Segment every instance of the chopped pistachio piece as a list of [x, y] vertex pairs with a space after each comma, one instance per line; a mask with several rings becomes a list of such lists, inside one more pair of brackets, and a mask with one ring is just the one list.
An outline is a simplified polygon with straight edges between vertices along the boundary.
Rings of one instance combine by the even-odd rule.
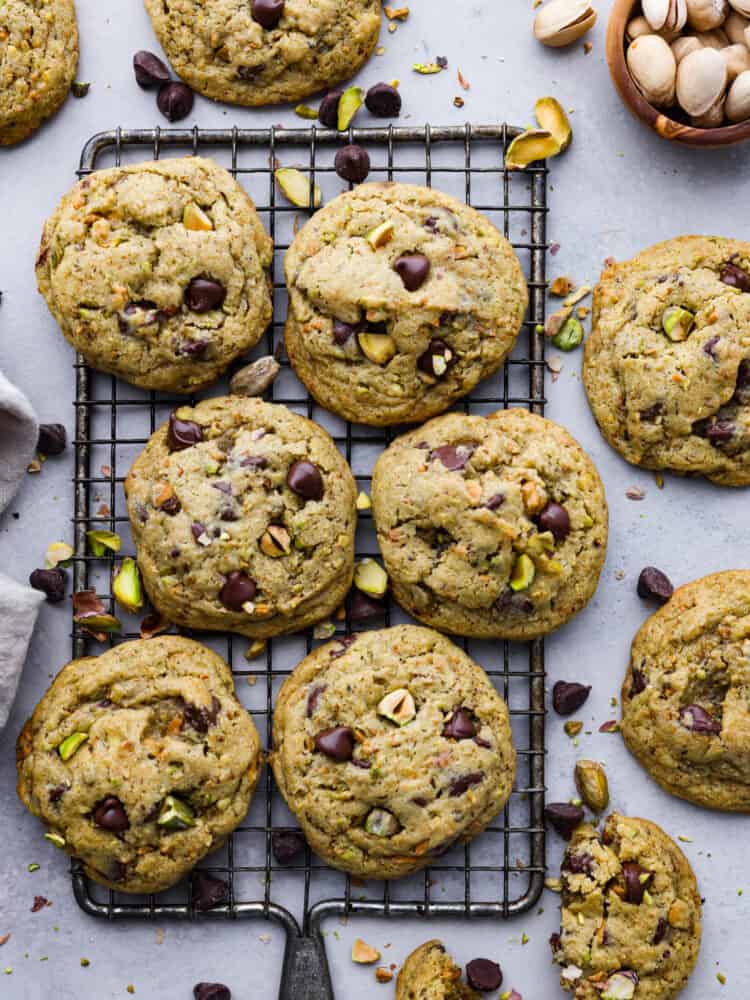
[[587, 806], [595, 813], [600, 813], [607, 809], [609, 802], [609, 789], [607, 776], [602, 766], [597, 762], [589, 760], [578, 760], [575, 766], [575, 783], [581, 797]]
[[343, 131], [347, 129], [351, 123], [364, 102], [364, 94], [362, 88], [353, 86], [346, 89], [339, 100], [337, 126], [339, 131]]
[[362, 491], [360, 491], [356, 499], [356, 509], [360, 511], [369, 510], [372, 506], [371, 500], [368, 494]]
[[74, 621], [83, 628], [92, 632], [117, 632], [121, 630], [121, 623], [115, 616], [104, 613], [99, 614], [87, 615], [82, 616], [74, 615]]
[[395, 835], [400, 829], [400, 824], [393, 814], [384, 809], [376, 807], [368, 814], [365, 824], [365, 831], [375, 836], [387, 838]]
[[266, 640], [260, 639], [254, 639], [251, 643], [245, 653], [245, 659], [249, 661], [256, 659], [264, 653], [267, 647]]
[[564, 723], [564, 730], [567, 735], [572, 738], [576, 737], [583, 730], [583, 722], [576, 720], [569, 720]]
[[318, 116], [318, 112], [315, 108], [302, 104], [298, 104], [294, 109], [294, 113], [301, 118], [309, 120], [317, 120]]
[[375, 249], [379, 248], [387, 244], [392, 238], [394, 234], [394, 222], [387, 220], [374, 228], [367, 233], [366, 238], [370, 245]]
[[379, 703], [377, 707], [377, 714], [400, 726], [404, 726], [416, 717], [416, 707], [413, 696], [407, 689], [401, 688], [387, 694]]
[[73, 756], [83, 743], [89, 739], [89, 734], [84, 732], [77, 731], [65, 738], [58, 746], [58, 754], [63, 761], [67, 761]]
[[518, 592], [528, 589], [534, 581], [535, 573], [535, 566], [533, 561], [527, 554], [522, 554], [516, 559], [510, 581], [510, 586], [513, 591]]
[[299, 170], [294, 168], [280, 168], [275, 171], [275, 178], [282, 192], [291, 203], [297, 207], [310, 208], [312, 194], [312, 207], [316, 208], [320, 206], [322, 199], [321, 190], [316, 184], [313, 189], [309, 178]]
[[565, 321], [560, 329], [552, 339], [552, 343], [559, 349], [568, 352], [580, 345], [584, 337], [584, 333], [582, 325], [578, 319], [570, 315]]
[[188, 805], [173, 795], [168, 795], [165, 799], [158, 817], [157, 824], [169, 830], [183, 830], [196, 825], [193, 810]]
[[60, 833], [53, 831], [49, 831], [44, 834], [44, 838], [57, 847], [61, 849], [65, 847], [66, 843], [65, 837]]
[[354, 584], [356, 588], [372, 597], [381, 598], [385, 595], [388, 585], [388, 576], [384, 569], [373, 558], [365, 558], [357, 564], [354, 575]]
[[291, 540], [288, 532], [283, 526], [271, 524], [261, 538], [259, 544], [262, 552], [271, 558], [279, 558], [289, 553], [291, 549]]
[[86, 533], [89, 544], [94, 555], [98, 557], [104, 556], [108, 550], [114, 552], [119, 552], [121, 545], [121, 539], [116, 533], [105, 530], [91, 530]]
[[572, 130], [566, 114], [559, 102], [553, 97], [542, 97], [535, 103], [535, 114], [540, 128], [548, 132], [558, 143], [560, 152], [566, 150], [570, 144], [572, 137]]
[[686, 340], [692, 329], [695, 321], [695, 317], [693, 313], [678, 306], [671, 306], [664, 310], [662, 317], [662, 328], [667, 337], [674, 342], [680, 342]]
[[322, 640], [329, 639], [335, 635], [336, 625], [331, 621], [324, 621], [314, 626], [313, 631], [313, 638]]
[[378, 365], [385, 365], [396, 355], [396, 344], [393, 338], [388, 334], [368, 333], [361, 333], [356, 336], [360, 347], [367, 359]]
[[351, 951], [351, 955], [352, 961], [358, 964], [370, 964], [379, 960], [381, 956], [379, 951], [359, 938], [354, 941]]
[[186, 229], [194, 231], [213, 231], [213, 225], [210, 219], [202, 209], [194, 202], [189, 202], [185, 207], [183, 211], [183, 224]]
[[445, 68], [437, 63], [414, 63], [412, 69], [418, 73], [424, 75], [428, 75], [440, 73]]
[[71, 84], [71, 92], [74, 98], [79, 99], [85, 98], [88, 94], [91, 86], [91, 83], [87, 81], [80, 81], [74, 80]]
[[142, 609], [144, 602], [143, 590], [138, 568], [134, 559], [128, 557], [123, 562], [113, 582], [113, 594], [117, 602], [131, 613], [136, 613]]
[[508, 170], [523, 170], [533, 162], [557, 155], [561, 150], [558, 142], [547, 130], [529, 130], [512, 140], [506, 151], [505, 160], [505, 165]]
[[50, 544], [46, 552], [45, 559], [45, 566], [49, 569], [54, 568], [59, 565], [67, 563], [74, 555], [74, 549], [69, 544], [62, 542], [55, 542]]

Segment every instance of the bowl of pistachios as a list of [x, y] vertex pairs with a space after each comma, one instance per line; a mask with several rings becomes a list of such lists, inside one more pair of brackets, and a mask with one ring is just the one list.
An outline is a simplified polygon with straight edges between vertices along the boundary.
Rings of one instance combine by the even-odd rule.
[[612, 78], [623, 101], [638, 118], [666, 139], [704, 148], [725, 146], [750, 139], [750, 0], [615, 0], [608, 25], [607, 56]]

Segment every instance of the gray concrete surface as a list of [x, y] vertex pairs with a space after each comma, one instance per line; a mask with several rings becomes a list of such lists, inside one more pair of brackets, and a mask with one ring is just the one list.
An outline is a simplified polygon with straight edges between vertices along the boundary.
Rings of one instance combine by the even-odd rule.
[[[610, 85], [604, 54], [604, 33], [609, 4], [602, 2], [591, 53], [545, 51], [531, 38], [532, 3], [521, 0], [413, 0], [410, 18], [393, 36], [383, 30], [384, 53], [359, 75], [363, 82], [400, 77], [405, 101], [404, 123], [530, 122], [535, 98], [551, 92], [573, 111], [574, 143], [567, 155], [552, 165], [550, 238], [561, 245], [549, 271], [592, 282], [606, 256], [624, 257], [655, 241], [688, 231], [747, 237], [747, 149], [698, 153], [668, 145], [630, 118]], [[548, 383], [548, 415], [566, 425], [590, 452], [603, 474], [611, 509], [611, 543], [601, 586], [589, 609], [547, 644], [550, 679], [584, 679], [595, 688], [582, 716], [594, 734], [582, 736], [578, 749], [564, 736], [559, 718], [548, 718], [547, 782], [552, 798], [569, 797], [573, 762], [580, 754], [606, 760], [616, 808], [656, 820], [671, 833], [691, 838], [684, 846], [706, 898], [703, 951], [684, 1000], [745, 996], [750, 985], [750, 954], [745, 941], [750, 900], [744, 818], [705, 813], [660, 792], [629, 758], [617, 736], [599, 735], [598, 723], [617, 714], [609, 700], [618, 694], [630, 638], [648, 611], [634, 595], [636, 574], [644, 563], [658, 564], [680, 583], [718, 569], [746, 565], [750, 535], [746, 494], [668, 477], [660, 491], [651, 475], [626, 466], [598, 435], [580, 387], [580, 353], [567, 355], [557, 384]], [[64, 609], [45, 607], [35, 636], [14, 713], [0, 741], [0, 934], [12, 934], [0, 951], [0, 996], [12, 1000], [126, 997], [129, 983], [144, 1000], [187, 1000], [197, 980], [222, 980], [239, 1000], [270, 1000], [277, 995], [282, 933], [262, 922], [139, 925], [96, 921], [83, 915], [74, 902], [65, 864], [15, 798], [13, 746], [17, 731], [55, 671], [69, 657], [68, 616]], [[141, 4], [77, 0], [83, 41], [79, 78], [93, 83], [86, 100], [73, 101], [29, 143], [0, 153], [0, 367], [32, 398], [42, 420], [61, 420], [72, 428], [73, 359], [36, 291], [32, 264], [42, 221], [74, 178], [80, 147], [93, 132], [120, 124], [143, 128], [159, 121], [152, 96], [136, 88], [129, 63], [134, 49], [157, 47]], [[347, 957], [357, 935], [382, 948], [385, 960], [399, 963], [416, 944], [439, 933], [462, 962], [480, 953], [498, 958], [506, 971], [505, 988], [515, 987], [528, 1000], [559, 996], [546, 940], [554, 927], [557, 896], [545, 892], [539, 912], [507, 922], [388, 922], [356, 920], [327, 927], [327, 941], [337, 998], [390, 996], [393, 988], [375, 985], [371, 970], [354, 967]], [[39, 563], [49, 541], [70, 536], [72, 455], [68, 454], [29, 479], [0, 526], [0, 566], [21, 580]], [[198, 99], [193, 118], [201, 126], [296, 124], [291, 109], [244, 111]], [[439, 55], [448, 57], [450, 70], [438, 76], [417, 77], [410, 64]], [[625, 498], [629, 485], [640, 485], [647, 495], [639, 504]], [[551, 868], [559, 861], [560, 843], [553, 835], [547, 851]], [[54, 904], [33, 915], [30, 911], [36, 893]], [[472, 86], [465, 94], [455, 83], [458, 67]], [[459, 92], [467, 102], [462, 111], [451, 104]]]

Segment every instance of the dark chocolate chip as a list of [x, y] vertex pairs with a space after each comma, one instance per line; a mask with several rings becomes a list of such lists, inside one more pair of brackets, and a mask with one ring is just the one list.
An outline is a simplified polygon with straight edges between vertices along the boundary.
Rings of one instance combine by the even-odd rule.
[[696, 428], [699, 434], [715, 445], [725, 443], [732, 439], [736, 430], [736, 424], [731, 420], [726, 418], [718, 417], [701, 423], [700, 428]]
[[220, 701], [213, 695], [211, 708], [204, 706], [198, 706], [191, 704], [186, 704], [183, 715], [185, 725], [190, 727], [201, 733], [207, 733], [210, 727], [216, 725], [221, 706]]
[[37, 450], [46, 456], [56, 456], [60, 454], [65, 450], [67, 442], [67, 436], [65, 427], [61, 424], [57, 423], [39, 425], [39, 434], [37, 446]]
[[486, 501], [484, 502], [483, 507], [492, 511], [496, 510], [504, 504], [506, 499], [503, 494], [495, 494]]
[[640, 411], [640, 417], [643, 422], [653, 422], [661, 413], [663, 408], [663, 404], [660, 400], [650, 406]]
[[175, 516], [181, 509], [181, 504], [177, 496], [171, 496], [160, 505], [159, 509], [170, 516]]
[[710, 357], [714, 361], [718, 361], [719, 359], [715, 350], [716, 346], [720, 341], [720, 336], [716, 335], [707, 340], [703, 347], [703, 352]]
[[167, 443], [171, 451], [186, 449], [202, 441], [203, 437], [203, 428], [195, 422], [178, 419], [174, 412], [170, 415], [167, 436]]
[[336, 344], [343, 345], [355, 334], [357, 327], [334, 318], [333, 327], [333, 338]]
[[660, 917], [657, 924], [653, 939], [653, 944], [657, 945], [665, 939], [668, 929], [668, 921], [664, 917]]
[[593, 870], [593, 857], [589, 854], [585, 852], [579, 854], [566, 852], [561, 865], [561, 869], [572, 874], [585, 874], [590, 875]]
[[194, 99], [193, 91], [185, 84], [181, 82], [170, 82], [160, 88], [157, 98], [157, 106], [164, 116], [172, 123], [183, 119], [189, 115], [193, 109]]
[[424, 220], [423, 224], [425, 229], [434, 234], [439, 231], [438, 224], [438, 219], [433, 216], [429, 216]]
[[242, 571], [232, 571], [226, 578], [225, 582], [219, 593], [219, 598], [224, 607], [231, 611], [238, 612], [242, 610], [245, 603], [253, 601], [257, 592], [257, 584]]
[[444, 726], [442, 732], [443, 737], [456, 740], [471, 739], [476, 736], [477, 729], [471, 714], [469, 710], [463, 707], [456, 707]]
[[660, 604], [665, 604], [671, 597], [674, 591], [673, 586], [668, 578], [663, 572], [652, 566], [648, 566], [641, 571], [637, 584], [637, 593], [641, 598], [654, 600]]
[[320, 500], [324, 494], [324, 487], [323, 478], [318, 467], [309, 461], [297, 461], [291, 467], [287, 475], [287, 484], [293, 492], [307, 500]]
[[144, 50], [135, 53], [133, 60], [133, 65], [136, 81], [142, 88], [147, 89], [168, 83], [170, 79], [169, 71], [165, 63], [154, 54]]
[[317, 709], [318, 703], [321, 696], [326, 689], [327, 685], [323, 684], [319, 684], [313, 686], [308, 693], [306, 704], [306, 717], [310, 719]]
[[267, 459], [262, 456], [247, 456], [239, 465], [244, 468], [250, 468], [256, 470], [264, 469], [267, 467], [268, 463]]
[[344, 762], [352, 759], [354, 745], [354, 731], [348, 727], [332, 727], [318, 733], [315, 737], [315, 749], [330, 758], [338, 762]]
[[[417, 366], [420, 370], [433, 377], [440, 378], [444, 376], [451, 365], [455, 364], [456, 358], [448, 344], [440, 338], [431, 339], [429, 346], [417, 359]], [[443, 364], [438, 360], [442, 358]], [[437, 365], [434, 359], [438, 359]]]
[[187, 308], [196, 313], [202, 313], [221, 308], [226, 297], [226, 290], [220, 282], [207, 278], [197, 277], [192, 279], [188, 285], [184, 295], [184, 300]]
[[738, 266], [730, 262], [725, 264], [722, 268], [719, 276], [721, 281], [731, 287], [737, 288], [743, 292], [750, 292], [750, 274], [746, 271]]
[[195, 522], [191, 524], [191, 530], [192, 534], [196, 541], [198, 541], [202, 535], [206, 534], [206, 526], [199, 522]]
[[281, 864], [288, 864], [303, 853], [306, 846], [306, 842], [302, 833], [298, 831], [274, 831], [272, 834], [272, 852], [277, 862]]
[[384, 617], [386, 612], [386, 608], [384, 603], [365, 594], [355, 589], [352, 592], [349, 603], [349, 617], [352, 622], [360, 622], [380, 619]]
[[231, 483], [220, 481], [216, 482], [212, 483], [212, 487], [228, 496], [232, 496], [233, 491]]
[[425, 283], [430, 271], [430, 259], [423, 254], [415, 253], [401, 256], [394, 264], [394, 268], [401, 278], [405, 288], [409, 291], [416, 291]]
[[264, 28], [269, 29], [276, 27], [284, 12], [285, 0], [251, 0], [251, 17]]
[[372, 761], [366, 758], [352, 758], [351, 762], [353, 766], [364, 770], [368, 770], [372, 768]]
[[565, 507], [555, 502], [550, 501], [539, 516], [539, 526], [542, 531], [550, 531], [553, 535], [556, 541], [560, 542], [566, 538], [570, 531], [570, 517]]
[[202, 982], [195, 985], [193, 989], [194, 1000], [231, 1000], [231, 991], [225, 985], [218, 983], [210, 983]]
[[93, 819], [96, 825], [110, 832], [119, 833], [129, 829], [130, 825], [127, 814], [123, 805], [119, 799], [113, 796], [108, 796], [95, 807], [93, 814]]
[[466, 967], [466, 975], [468, 983], [472, 988], [481, 992], [490, 992], [500, 988], [503, 978], [500, 966], [492, 960], [481, 958], [470, 960]]
[[592, 687], [575, 682], [566, 682], [561, 680], [554, 684], [552, 693], [553, 707], [556, 713], [562, 716], [568, 716], [577, 711], [587, 701]]
[[352, 144], [340, 148], [335, 155], [334, 165], [337, 175], [347, 181], [354, 183], [362, 183], [367, 177], [370, 170], [370, 156], [363, 147]]
[[622, 866], [624, 885], [624, 897], [625, 901], [632, 904], [639, 905], [643, 902], [644, 894], [647, 880], [641, 877], [647, 874], [641, 866], [635, 862], [624, 862]]
[[365, 104], [369, 112], [374, 116], [387, 118], [398, 117], [402, 106], [402, 99], [398, 90], [390, 84], [380, 81], [369, 89], [365, 97]]
[[187, 341], [182, 343], [176, 352], [181, 355], [197, 359], [205, 355], [209, 342], [208, 340], [202, 339], [203, 340]]
[[507, 613], [521, 615], [531, 614], [534, 609], [534, 603], [529, 599], [508, 589], [501, 593], [495, 602], [494, 608], [503, 615]]
[[57, 785], [50, 789], [48, 795], [48, 799], [51, 804], [59, 803], [63, 795], [68, 791], [68, 787], [63, 785]]
[[737, 373], [735, 391], [733, 399], [741, 404], [745, 404], [750, 403], [750, 361], [744, 359], [739, 365]]
[[229, 885], [224, 881], [199, 870], [193, 871], [191, 886], [191, 902], [194, 909], [201, 912], [217, 907], [229, 900]]
[[318, 113], [318, 119], [326, 128], [333, 129], [338, 129], [338, 109], [340, 100], [342, 96], [342, 90], [334, 89], [327, 94], [322, 100], [319, 106]]
[[568, 803], [561, 802], [548, 804], [545, 809], [545, 817], [547, 821], [563, 839], [569, 840], [574, 830], [584, 819], [584, 810], [579, 806]]
[[638, 694], [643, 692], [646, 688], [647, 684], [646, 678], [643, 672], [637, 669], [633, 669], [631, 672], [630, 695], [631, 698]]
[[344, 654], [347, 650], [356, 640], [358, 636], [349, 634], [344, 636], [339, 639], [336, 647], [332, 649], [329, 655], [333, 658], [338, 658]]
[[485, 776], [483, 772], [474, 772], [459, 777], [453, 780], [449, 787], [449, 792], [451, 797], [458, 797], [462, 795], [471, 787], [480, 783], [484, 780]]
[[470, 445], [460, 445], [456, 446], [447, 445], [440, 446], [432, 451], [429, 456], [430, 460], [437, 459], [450, 471], [459, 471], [465, 468], [469, 461], [474, 450], [474, 446]]
[[680, 720], [684, 726], [694, 732], [713, 735], [721, 733], [722, 727], [720, 722], [712, 717], [702, 706], [693, 704], [681, 708], [679, 714]]
[[553, 953], [553, 954], [559, 950], [561, 946], [561, 937], [560, 933], [556, 932], [550, 936], [549, 941], [550, 947]]
[[49, 569], [36, 569], [30, 574], [29, 581], [31, 587], [44, 593], [48, 602], [53, 604], [61, 602], [65, 597], [67, 578], [66, 572], [59, 567]]

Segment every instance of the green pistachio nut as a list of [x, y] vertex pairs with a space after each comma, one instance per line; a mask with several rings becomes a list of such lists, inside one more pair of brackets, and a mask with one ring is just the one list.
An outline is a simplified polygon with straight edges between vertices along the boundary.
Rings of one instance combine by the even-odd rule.
[[510, 581], [510, 587], [515, 592], [523, 591], [529, 588], [533, 582], [535, 577], [535, 565], [532, 559], [526, 554], [522, 554], [516, 559]]
[[57, 847], [61, 849], [66, 846], [66, 838], [61, 834], [54, 831], [49, 831], [44, 834], [44, 838]]
[[695, 317], [693, 313], [679, 306], [671, 306], [664, 310], [662, 317], [662, 328], [667, 337], [674, 342], [678, 342], [686, 340], [692, 329], [695, 321]]
[[582, 343], [584, 336], [584, 331], [581, 323], [577, 318], [570, 316], [563, 324], [560, 330], [552, 339], [552, 343], [559, 349], [565, 351], [571, 351]]
[[394, 836], [400, 829], [400, 824], [393, 814], [384, 809], [375, 807], [368, 815], [365, 824], [365, 831], [375, 836], [386, 838]]
[[136, 613], [142, 609], [144, 601], [143, 591], [140, 576], [136, 562], [131, 558], [125, 558], [113, 582], [113, 594], [118, 603], [131, 613]]
[[169, 830], [184, 830], [195, 825], [195, 818], [193, 810], [185, 803], [173, 795], [168, 795], [165, 799], [157, 820], [157, 824]]
[[352, 86], [345, 90], [340, 99], [338, 107], [338, 117], [337, 126], [339, 131], [343, 131], [347, 129], [351, 123], [364, 102], [364, 95], [362, 89], [356, 86]]
[[108, 550], [114, 552], [119, 552], [121, 545], [121, 539], [116, 533], [104, 530], [93, 530], [86, 533], [93, 554], [98, 557], [104, 556]]
[[413, 697], [407, 689], [402, 688], [393, 691], [386, 695], [379, 703], [377, 707], [377, 714], [400, 726], [404, 726], [416, 717], [416, 705]]
[[65, 738], [59, 745], [57, 749], [60, 757], [63, 761], [67, 761], [74, 755], [84, 742], [89, 739], [88, 733], [77, 731]]
[[597, 762], [590, 760], [578, 760], [575, 766], [575, 783], [581, 797], [587, 806], [595, 813], [600, 813], [606, 810], [609, 804], [609, 789], [607, 776], [602, 766]]

